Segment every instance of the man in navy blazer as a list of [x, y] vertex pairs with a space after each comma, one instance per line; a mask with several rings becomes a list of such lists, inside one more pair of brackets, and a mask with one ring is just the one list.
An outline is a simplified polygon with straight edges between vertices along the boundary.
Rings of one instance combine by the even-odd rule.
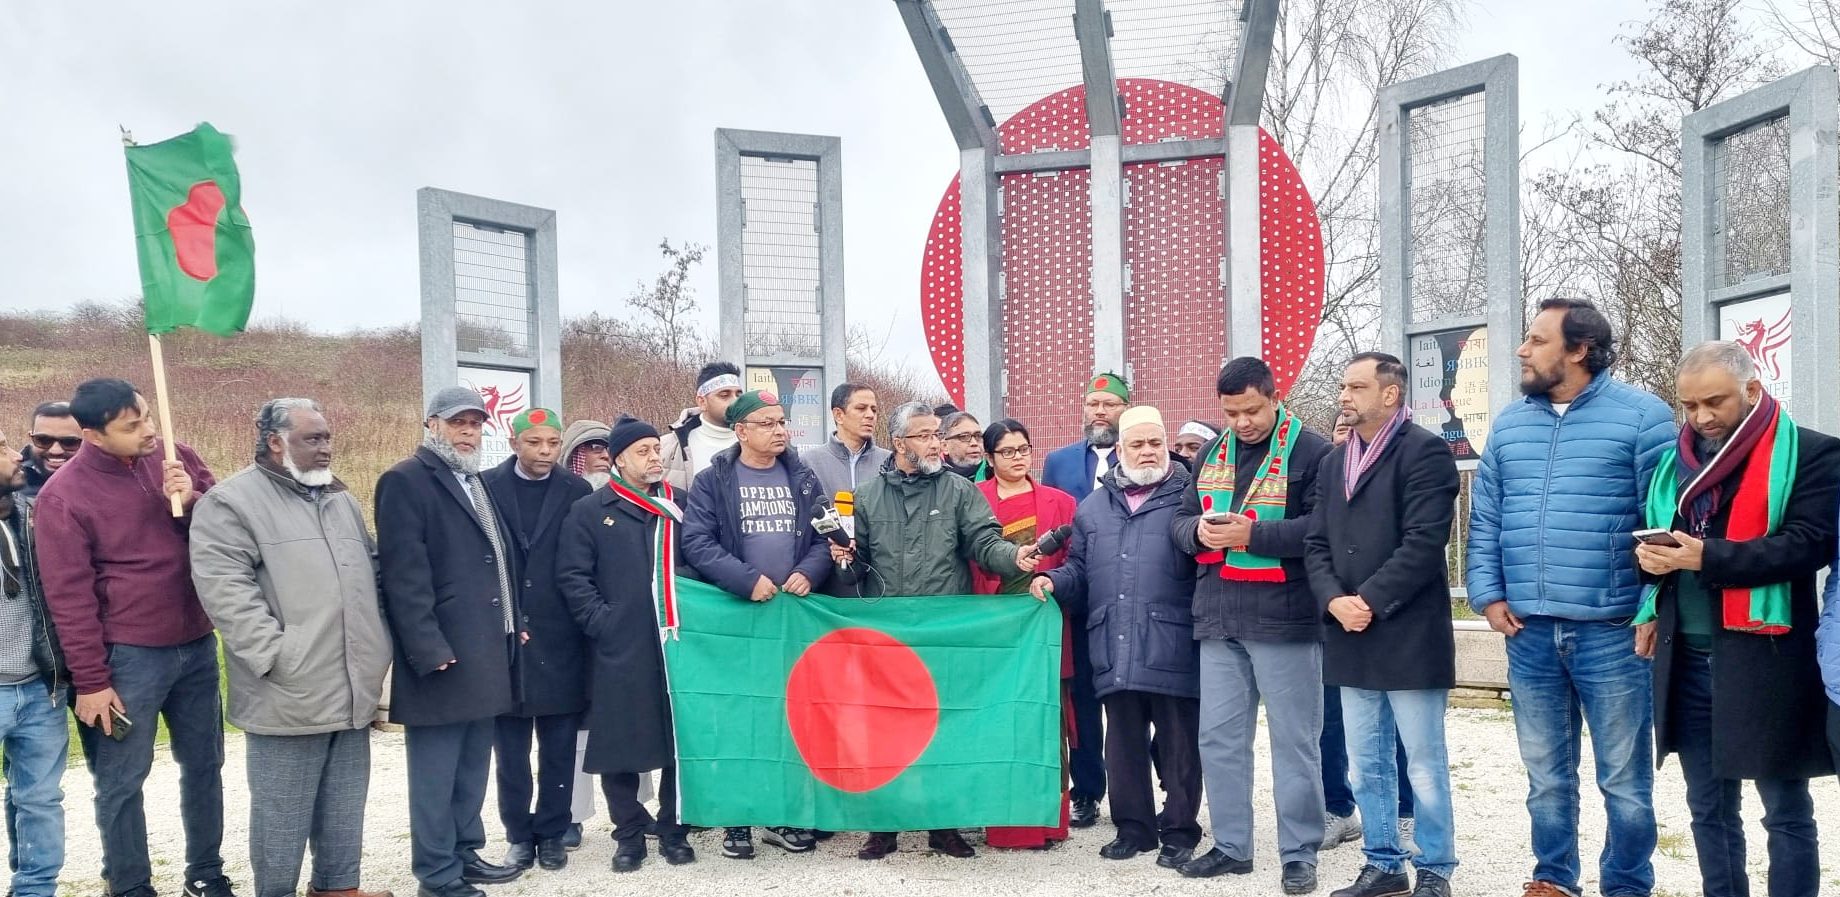
[[[1117, 464], [1118, 421], [1130, 404], [1128, 385], [1124, 378], [1108, 371], [1090, 380], [1082, 408], [1083, 439], [1049, 453], [1044, 460], [1042, 483], [1083, 500], [1093, 492], [1100, 476]], [[1071, 645], [1075, 676], [1071, 679], [1077, 742], [1070, 755], [1071, 791], [1071, 826], [1083, 828], [1097, 823], [1097, 804], [1106, 792], [1106, 777], [1102, 750], [1103, 732], [1100, 704], [1094, 692], [1091, 662], [1085, 639], [1075, 638]], [[1085, 631], [1084, 613], [1069, 618], [1074, 633]]]

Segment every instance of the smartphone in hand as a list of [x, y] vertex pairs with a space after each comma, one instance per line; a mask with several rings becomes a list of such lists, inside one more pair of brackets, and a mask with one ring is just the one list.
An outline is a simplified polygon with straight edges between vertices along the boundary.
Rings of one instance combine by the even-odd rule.
[[133, 724], [131, 720], [118, 709], [110, 706], [109, 711], [111, 719], [111, 728], [108, 734], [110, 738], [118, 742], [124, 741], [132, 730]]
[[1675, 548], [1683, 547], [1669, 530], [1658, 528], [1633, 531], [1632, 536], [1638, 543]]

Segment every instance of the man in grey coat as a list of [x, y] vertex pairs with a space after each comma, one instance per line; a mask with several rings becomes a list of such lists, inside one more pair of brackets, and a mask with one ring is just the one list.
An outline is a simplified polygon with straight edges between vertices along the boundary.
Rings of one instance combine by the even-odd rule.
[[378, 708], [392, 649], [378, 599], [374, 546], [358, 504], [332, 472], [332, 433], [319, 405], [307, 399], [283, 398], [265, 403], [257, 417], [256, 461], [201, 498], [194, 511], [190, 542], [193, 579], [203, 605], [219, 631], [228, 668], [230, 722], [244, 731], [250, 794], [250, 854], [258, 897], [291, 897], [296, 891], [305, 849], [310, 840], [314, 855], [307, 897], [388, 897], [359, 889], [364, 812], [369, 776], [369, 728]]

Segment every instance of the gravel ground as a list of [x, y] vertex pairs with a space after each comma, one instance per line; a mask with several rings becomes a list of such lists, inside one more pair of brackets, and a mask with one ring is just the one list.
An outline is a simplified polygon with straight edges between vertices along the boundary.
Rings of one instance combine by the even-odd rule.
[[[1100, 859], [1096, 851], [1113, 837], [1109, 823], [1073, 833], [1072, 841], [1048, 852], [982, 850], [975, 860], [956, 860], [926, 852], [924, 834], [904, 834], [900, 854], [875, 864], [854, 859], [862, 836], [848, 832], [820, 845], [816, 855], [792, 856], [757, 841], [758, 858], [749, 862], [727, 860], [719, 855], [719, 831], [694, 836], [697, 864], [671, 868], [653, 855], [638, 873], [616, 876], [609, 869], [613, 848], [604, 805], [567, 869], [556, 873], [533, 871], [512, 884], [485, 889], [492, 897], [664, 893], [679, 897], [749, 894], [844, 895], [972, 894], [981, 895], [1279, 894], [1279, 866], [1271, 840], [1274, 826], [1268, 792], [1259, 801], [1257, 869], [1252, 875], [1190, 881], [1154, 865], [1152, 854], [1123, 862]], [[1510, 715], [1500, 710], [1452, 709], [1448, 727], [1461, 866], [1452, 882], [1459, 894], [1517, 895], [1531, 865], [1523, 770], [1519, 765]], [[410, 897], [417, 887], [409, 871], [406, 787], [401, 735], [374, 733], [364, 884]], [[1700, 892], [1682, 784], [1676, 764], [1659, 771], [1656, 796], [1661, 827], [1657, 894], [1688, 895]], [[183, 866], [176, 769], [163, 750], [148, 786], [147, 803], [157, 886], [162, 894], [178, 895]], [[90, 784], [79, 763], [74, 762], [66, 777], [69, 847], [62, 892], [73, 897], [99, 893], [100, 854], [90, 811]], [[226, 850], [229, 874], [246, 896], [252, 888], [246, 852], [248, 799], [241, 737], [233, 732], [226, 737]], [[1603, 813], [1587, 758], [1583, 807], [1587, 891], [1595, 883], [1595, 858], [1601, 846]], [[1321, 895], [1352, 880], [1362, 863], [1358, 844], [1347, 844], [1321, 855]], [[1759, 805], [1747, 791], [1747, 821], [1753, 882], [1762, 889], [1764, 858]], [[1840, 888], [1840, 836], [1829, 835], [1822, 848], [1824, 884]], [[1817, 783], [1816, 801], [1826, 819], [1840, 806], [1840, 783], [1830, 778]], [[1268, 751], [1260, 745], [1260, 790], [1269, 788]], [[496, 812], [488, 799], [487, 830], [497, 839]], [[503, 843], [495, 840], [484, 851], [488, 858], [502, 857]]]

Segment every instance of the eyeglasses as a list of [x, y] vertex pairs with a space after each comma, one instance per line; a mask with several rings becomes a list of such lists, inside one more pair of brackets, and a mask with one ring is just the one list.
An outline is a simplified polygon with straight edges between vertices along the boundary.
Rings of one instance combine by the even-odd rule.
[[1022, 457], [1029, 457], [1032, 453], [1032, 447], [1026, 444], [1022, 446], [998, 448], [993, 452], [998, 458], [1007, 460]]
[[956, 442], [968, 444], [975, 443], [981, 441], [981, 434], [974, 432], [969, 432], [946, 437], [946, 440]]
[[1115, 401], [1089, 400], [1084, 403], [1084, 406], [1087, 410], [1094, 411], [1117, 412], [1127, 407], [1126, 403]]
[[61, 437], [38, 433], [32, 433], [29, 437], [33, 445], [41, 451], [49, 451], [54, 445], [60, 446], [67, 452], [75, 452], [79, 450], [82, 444], [82, 438], [78, 436], [65, 436]]
[[787, 420], [783, 418], [766, 421], [747, 419], [745, 418], [738, 422], [752, 426], [765, 428], [771, 430], [787, 429], [789, 425]]
[[924, 442], [936, 442], [942, 440], [942, 436], [937, 431], [914, 434], [909, 434], [899, 438]]

